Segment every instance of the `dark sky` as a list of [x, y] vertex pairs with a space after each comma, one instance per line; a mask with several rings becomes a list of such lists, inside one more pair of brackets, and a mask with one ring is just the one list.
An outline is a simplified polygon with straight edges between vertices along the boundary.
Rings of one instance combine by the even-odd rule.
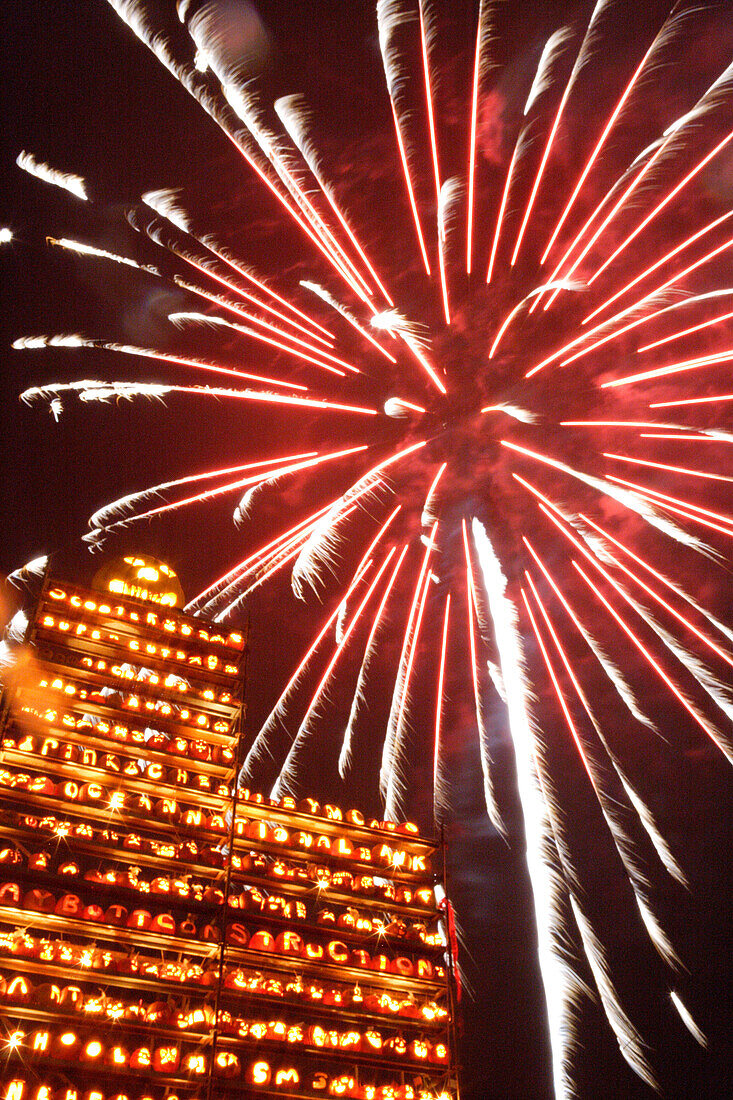
[[[129, 366], [101, 352], [16, 352], [9, 345], [21, 333], [68, 331], [151, 346], [171, 339], [165, 316], [190, 301], [171, 285], [107, 264], [88, 263], [45, 246], [45, 235], [74, 237], [158, 263], [157, 251], [128, 226], [124, 213], [147, 189], [183, 185], [195, 209], [261, 271], [280, 271], [281, 286], [293, 287], [315, 265], [221, 133], [102, 0], [13, 0], [3, 5], [4, 143], [0, 223], [12, 226], [16, 240], [2, 249], [2, 414], [4, 534], [0, 548], [0, 573], [51, 550], [59, 571], [87, 578], [97, 564], [79, 544], [89, 515], [109, 499], [151, 483], [215, 465], [228, 466], [288, 438], [290, 418], [274, 414], [263, 422], [221, 406], [168, 405], [81, 406], [70, 401], [58, 424], [42, 405], [20, 406], [16, 396], [27, 386], [61, 378], [132, 377]], [[628, 888], [600, 835], [599, 816], [573, 788], [576, 764], [569, 760], [557, 783], [573, 817], [574, 843], [587, 890], [612, 938], [611, 961], [627, 1009], [641, 1032], [666, 1097], [723, 1097], [730, 1086], [731, 781], [720, 754], [685, 735], [679, 752], [656, 749], [639, 738], [639, 762], [652, 768], [657, 811], [690, 876], [689, 892], [655, 873], [651, 890], [687, 968], [677, 977], [663, 968], [647, 944]], [[463, 964], [468, 982], [462, 1018], [463, 1100], [543, 1100], [551, 1095], [548, 1041], [536, 955], [536, 939], [511, 751], [500, 727], [495, 740], [502, 789], [512, 814], [509, 846], [484, 818], [477, 752], [463, 735], [471, 720], [456, 710], [448, 755], [451, 789], [449, 883], [464, 935]], [[358, 221], [385, 269], [398, 272], [411, 223], [389, 159], [384, 159], [390, 117], [380, 69], [373, 6], [361, 0], [258, 0], [270, 50], [262, 62], [263, 99], [302, 90], [317, 115], [319, 136]], [[256, 536], [234, 530], [229, 501], [167, 524], [137, 529], [133, 545], [158, 554], [176, 567], [191, 594], [256, 544]], [[315, 621], [289, 596], [287, 578], [251, 605], [250, 736], [254, 735]], [[584, 997], [579, 1014], [579, 1043], [573, 1058], [580, 1100], [651, 1096], [622, 1060], [599, 1005]], [[589, 4], [511, 2], [502, 13], [500, 96], [520, 98], [548, 32]], [[475, 5], [468, 0], [442, 0], [441, 78], [445, 132], [451, 132], [469, 67]], [[611, 43], [598, 73], [601, 86], [667, 9], [667, 4], [632, 5], [619, 2]], [[690, 78], [696, 89], [730, 46], [731, 4], [706, 4], [710, 18], [695, 40], [698, 53]], [[87, 205], [31, 179], [13, 166], [23, 147], [55, 166], [87, 177], [94, 202]], [[701, 1053], [670, 1008], [666, 993], [675, 986], [710, 1039], [709, 1053]], [[663, 94], [648, 96], [652, 123], [685, 91], [662, 71]], [[352, 798], [374, 803], [373, 770], [367, 761], [351, 787]], [[596, 103], [589, 97], [573, 118], [581, 134], [597, 123]], [[340, 795], [325, 767], [312, 775], [317, 793]], [[265, 526], [297, 503], [286, 492], [263, 518]], [[412, 795], [418, 817], [427, 811], [426, 783], [417, 780]], [[318, 440], [318, 423], [304, 423], [297, 442]], [[445, 155], [458, 171], [461, 148], [446, 139]], [[730, 607], [730, 585], [712, 593], [718, 607]], [[395, 277], [401, 288], [411, 288], [409, 270]], [[484, 132], [486, 163], [490, 163], [492, 133]], [[170, 11], [173, 5], [160, 0], [150, 10]]]

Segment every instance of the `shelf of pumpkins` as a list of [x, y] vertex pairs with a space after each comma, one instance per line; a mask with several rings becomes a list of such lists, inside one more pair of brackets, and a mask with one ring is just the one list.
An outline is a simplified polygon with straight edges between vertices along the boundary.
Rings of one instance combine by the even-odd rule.
[[189, 1100], [220, 1094], [354, 1097], [363, 1100], [450, 1100], [458, 1094], [451, 1051], [450, 960], [439, 924], [431, 862], [437, 847], [408, 823], [367, 822], [358, 811], [285, 798], [278, 802], [236, 786], [246, 646], [241, 633], [220, 633], [214, 624], [144, 602], [50, 581], [43, 590], [29, 630], [27, 655], [5, 692], [0, 766], [0, 1100]]

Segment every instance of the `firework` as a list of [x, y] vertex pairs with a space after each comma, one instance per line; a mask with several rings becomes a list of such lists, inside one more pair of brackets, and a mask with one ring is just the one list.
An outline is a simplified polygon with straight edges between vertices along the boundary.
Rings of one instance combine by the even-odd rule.
[[[436, 820], [450, 807], [449, 732], [456, 684], [469, 704], [487, 814], [495, 833], [511, 840], [492, 726], [499, 714], [513, 739], [559, 1096], [576, 1096], [571, 1055], [582, 1001], [593, 984], [624, 1060], [648, 1085], [656, 1070], [613, 976], [603, 922], [575, 848], [559, 776], [572, 752], [577, 782], [592, 798], [649, 940], [678, 981], [682, 963], [657, 907], [651, 881], [658, 872], [687, 881], [674, 844], [659, 825], [655, 792], [622, 729], [652, 745], [669, 725], [719, 760], [733, 761], [733, 707], [726, 684], [733, 662], [733, 634], [720, 607], [733, 519], [725, 373], [733, 357], [732, 289], [721, 282], [732, 212], [696, 187], [731, 157], [731, 66], [703, 72], [685, 99], [686, 42], [706, 27], [707, 8], [675, 6], [655, 27], [641, 19], [637, 41], [625, 41], [618, 66], [608, 53], [619, 6], [600, 0], [579, 24], [556, 26], [526, 59], [518, 102], [503, 102], [498, 5], [481, 0], [463, 48], [463, 100], [446, 103], [441, 81], [445, 8], [424, 0], [378, 0], [374, 20], [385, 70], [384, 174], [401, 185], [389, 231], [399, 238], [399, 264], [390, 266], [367, 210], [352, 214], [333, 142], [319, 149], [319, 121], [299, 94], [265, 104], [251, 75], [225, 55], [209, 5], [181, 14], [187, 41], [172, 20], [158, 24], [138, 0], [108, 2], [222, 130], [294, 231], [310, 276], [262, 274], [212, 231], [179, 189], [147, 193], [128, 219], [162, 254], [157, 266], [65, 237], [48, 241], [93, 263], [126, 265], [169, 286], [187, 306], [170, 313], [171, 341], [185, 325], [185, 347], [222, 336], [223, 359], [72, 335], [18, 337], [16, 348], [99, 352], [186, 370], [192, 382], [97, 380], [51, 383], [25, 390], [24, 401], [47, 401], [58, 419], [67, 400], [204, 399], [285, 408], [295, 437], [314, 417], [327, 444], [174, 477], [100, 508], [89, 521], [95, 546], [141, 522], [237, 493], [235, 518], [251, 540], [246, 554], [190, 602], [189, 609], [225, 620], [287, 566], [296, 598], [328, 601], [327, 613], [254, 740], [242, 774], [250, 784], [265, 774], [277, 794], [302, 794], [313, 742], [331, 740], [341, 777], [347, 778], [368, 736], [386, 813], [401, 816], [410, 804], [413, 750], [421, 745], [432, 764]], [[285, 484], [310, 503], [282, 527], [257, 534], [252, 515]], [[23, 153], [17, 163], [38, 179], [88, 200], [85, 182]], [[652, 89], [665, 70], [673, 69], [680, 96], [668, 109]], [[675, 990], [669, 1000], [685, 1028], [703, 1046], [706, 1037]], [[603, 109], [576, 134], [582, 100], [597, 89]], [[367, 701], [380, 696], [384, 722], [375, 729]], [[503, 127], [500, 153], [489, 146], [500, 115]], [[569, 162], [566, 150], [577, 138], [584, 152]], [[618, 476], [632, 465], [647, 485]], [[655, 411], [675, 407], [675, 423]]]

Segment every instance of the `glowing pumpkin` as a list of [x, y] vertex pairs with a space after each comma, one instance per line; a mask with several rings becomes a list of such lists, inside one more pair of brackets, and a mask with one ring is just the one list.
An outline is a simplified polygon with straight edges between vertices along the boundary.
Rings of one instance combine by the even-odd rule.
[[251, 1085], [262, 1087], [269, 1085], [271, 1078], [271, 1070], [269, 1064], [265, 1061], [260, 1060], [251, 1064], [248, 1068], [245, 1075], [246, 1082]]
[[183, 590], [175, 573], [170, 567], [154, 558], [130, 555], [110, 562], [101, 568], [94, 577], [93, 587], [99, 590], [127, 596], [169, 607], [181, 606], [184, 602]]

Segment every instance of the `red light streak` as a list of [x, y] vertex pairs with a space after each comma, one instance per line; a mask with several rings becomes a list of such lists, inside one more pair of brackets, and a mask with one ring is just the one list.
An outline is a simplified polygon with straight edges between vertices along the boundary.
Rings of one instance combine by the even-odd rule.
[[[320, 367], [332, 373], [344, 377], [343, 371], [324, 362], [323, 359], [327, 359], [342, 366], [353, 373], [361, 373], [356, 367], [321, 349], [309, 347], [321, 358], [316, 358], [247, 327], [231, 325], [241, 334], [276, 347], [295, 357]], [[175, 282], [184, 289], [195, 295], [215, 304], [242, 319], [252, 322], [258, 320], [221, 297], [176, 277]], [[293, 341], [308, 349], [309, 345], [293, 336]], [[290, 339], [290, 335], [282, 332], [272, 326], [265, 326]]]
[[[500, 440], [501, 445], [506, 447], [556, 469], [567, 472], [573, 472], [570, 468], [546, 455], [531, 450], [505, 440]], [[513, 474], [515, 478], [519, 475]]]
[[374, 618], [368, 639], [365, 648], [365, 652], [369, 651], [380, 623], [391, 591], [393, 587], [405, 556], [408, 549], [408, 544], [404, 544], [401, 552], [384, 592], [376, 614]]
[[356, 414], [377, 415], [377, 410], [365, 407], [334, 403], [322, 400], [296, 397], [286, 397], [285, 395], [271, 394], [255, 391], [243, 391], [212, 388], [203, 388], [180, 386], [170, 386], [165, 388], [171, 392], [208, 395], [271, 404], [279, 404], [298, 407], [326, 409], [342, 412], [351, 412]]
[[[285, 701], [290, 692], [296, 683], [323, 639], [334, 623], [340, 611], [340, 603], [335, 608], [297, 667], [280, 696], [271, 714], [278, 710]], [[355, 573], [347, 589], [341, 602], [347, 598], [361, 580], [365, 570], [360, 573]]]
[[[222, 251], [215, 248], [209, 238], [205, 241], [196, 237], [195, 239], [222, 262], [228, 266], [259, 289], [273, 298], [286, 308], [290, 310], [311, 326], [317, 329], [328, 337], [328, 341], [324, 340], [316, 334], [303, 329], [302, 330], [320, 342], [332, 345], [335, 338], [331, 332], [295, 306], [249, 272], [227, 257]], [[272, 308], [261, 302], [264, 308], [287, 321], [285, 317]], [[298, 324], [296, 327], [301, 328]], [[288, 323], [295, 324], [290, 321]]]
[[180, 500], [156, 507], [143, 513], [134, 514], [109, 524], [102, 525], [101, 529], [108, 532], [135, 522], [172, 511], [189, 504], [200, 503], [236, 489], [258, 484], [267, 480], [313, 467], [328, 461], [365, 450], [367, 445], [357, 447], [284, 465], [275, 466], [271, 469], [213, 488]]
[[[252, 314], [236, 309], [237, 315], [310, 351], [336, 362], [340, 362], [321, 348], [316, 347], [292, 333], [287, 332]], [[176, 251], [177, 255], [192, 268], [202, 274], [263, 309], [270, 309], [267, 305], [245, 291], [184, 254]], [[296, 327], [306, 335], [327, 347], [331, 346], [328, 342], [316, 334], [312, 334], [299, 325], [275, 311], [269, 310], [283, 319], [285, 323]], [[192, 287], [180, 280], [180, 284], [191, 291], [219, 304], [225, 304], [226, 300], [216, 295], [208, 294], [202, 288]]]
[[386, 289], [377, 273], [369, 260], [356, 236], [353, 232], [332, 195], [329, 188], [321, 187], [322, 191], [334, 212], [352, 244], [372, 276], [387, 302], [393, 307], [394, 302]]
[[389, 527], [396, 516], [400, 511], [403, 505], [397, 505], [387, 519], [381, 526], [362, 556], [355, 571], [358, 572], [362, 567], [386, 532]]
[[733, 359], [733, 348], [712, 355], [695, 358], [675, 363], [626, 376], [602, 384], [600, 388], [612, 388], [629, 384], [693, 370], [731, 360]]
[[411, 209], [424, 266], [427, 275], [431, 276], [431, 270], [428, 258], [417, 206], [406, 152], [397, 115], [394, 104], [390, 98], [399, 151]]
[[641, 353], [652, 349], [715, 325], [727, 320], [733, 319], [733, 311], [725, 314], [719, 315], [699, 324], [674, 333], [660, 339], [637, 349], [637, 353]]
[[[358, 684], [360, 684], [367, 668], [375, 637], [383, 618], [390, 595], [408, 549], [409, 544], [405, 543], [382, 596], [378, 609], [373, 619], [371, 628], [364, 649], [364, 655], [360, 672]], [[341, 752], [341, 758], [345, 761], [350, 756], [353, 718], [359, 691], [358, 687], [352, 705], [352, 710], [347, 727]]]
[[[433, 170], [437, 207], [439, 212], [441, 205], [441, 185], [433, 104], [433, 95], [431, 83], [428, 50], [426, 23], [424, 9], [424, 0], [419, 0], [419, 14], [422, 58]], [[438, 241], [438, 253], [441, 293], [445, 321], [448, 326], [451, 320], [448, 298], [448, 294], [443, 247], [445, 236], [443, 227], [439, 224]]]
[[662, 428], [675, 429], [681, 432], [690, 430], [686, 428], [678, 425], [661, 423], [653, 421], [592, 420], [560, 421], [561, 426], [583, 426], [643, 428]]
[[654, 433], [647, 432], [645, 433], [640, 433], [640, 438], [669, 440], [674, 439], [682, 441], [690, 441], [714, 443], [727, 443], [732, 441], [727, 439], [717, 438], [704, 434]]
[[[579, 344], [585, 341], [614, 322], [626, 316], [656, 294], [661, 288], [657, 289], [623, 310], [611, 318], [601, 322], [586, 332], [579, 335], [542, 361], [524, 375], [529, 378]], [[606, 336], [585, 348], [572, 359], [589, 353], [621, 335], [641, 325], [649, 323], [668, 311], [702, 300], [707, 295], [701, 295], [657, 309], [651, 313], [634, 319], [624, 326], [615, 330]], [[563, 365], [573, 360], [569, 359], [564, 361]]]
[[[564, 608], [566, 612], [582, 636], [582, 630], [580, 622], [571, 606], [527, 538], [523, 536], [522, 540], [553, 590], [556, 596]], [[527, 487], [531, 489], [528, 483], [524, 483]]]
[[347, 311], [338, 310], [339, 314], [357, 331], [369, 342], [387, 359], [393, 364], [396, 364], [396, 360], [372, 335], [366, 328], [362, 327], [352, 315]]
[[[675, 506], [652, 497], [649, 490], [644, 495], [648, 496], [651, 502], [657, 504], [662, 507], [667, 511], [692, 521], [713, 530], [715, 530], [729, 537], [733, 537], [733, 531], [724, 528], [710, 521], [704, 519], [688, 510]], [[616, 478], [609, 476], [609, 480], [621, 483], [621, 479]]]
[[[336, 237], [316, 209], [294, 175], [289, 169], [283, 158], [269, 144], [265, 154], [297, 202], [331, 255], [332, 261], [338, 268], [354, 291], [361, 300], [369, 304], [370, 287], [347, 254]], [[257, 130], [244, 120], [256, 140], [260, 141]]]
[[[724, 754], [729, 757], [728, 749], [720, 740], [716, 730], [697, 714], [681, 692], [637, 637], [625, 621], [595, 586], [575, 560], [572, 561], [573, 566], [648, 662], [655, 670], [684, 708]], [[588, 561], [604, 578], [624, 601], [631, 605], [630, 599], [597, 560], [550, 510], [542, 504], [539, 504], [540, 509], [569, 542], [579, 550]]]
[[403, 398], [397, 398], [397, 400], [401, 406], [422, 414], [426, 413], [427, 410], [423, 407], [418, 405]]
[[535, 487], [530, 483], [514, 472], [512, 477], [516, 480], [532, 493], [535, 497], [542, 501], [551, 509], [560, 515], [559, 511], [553, 503]]
[[447, 467], [447, 462], [443, 462], [438, 471], [430, 487], [426, 496], [423, 511], [427, 510], [428, 506]]
[[[733, 526], [733, 517], [725, 516], [687, 501], [665, 494], [659, 491], [609, 474], [608, 480], [620, 484], [644, 495], [686, 508], [692, 511]], [[733, 531], [722, 528], [716, 528], [731, 536]], [[689, 518], [698, 518], [693, 516]]]
[[[259, 460], [230, 467], [207, 471], [197, 474], [188, 475], [170, 482], [161, 484], [145, 492], [152, 492], [176, 487], [194, 482], [207, 480], [265, 466], [271, 466], [313, 458], [318, 455], [318, 451], [311, 451], [287, 455], [272, 459]], [[105, 511], [115, 506], [108, 505], [100, 511]]]
[[589, 284], [593, 283], [616, 258], [636, 237], [676, 196], [693, 178], [698, 175], [715, 156], [733, 140], [733, 130], [723, 139], [694, 167], [642, 221], [636, 228], [616, 249], [604, 262], [589, 280]]
[[478, 729], [483, 733], [483, 726], [480, 702], [480, 689], [478, 680], [477, 659], [474, 618], [475, 614], [475, 596], [470, 564], [467, 563], [467, 586], [468, 592], [467, 611], [469, 632], [470, 658], [475, 712]]
[[445, 230], [441, 227], [439, 231], [438, 248], [439, 270], [441, 293], [444, 317], [446, 325], [450, 325], [451, 321], [446, 271], [444, 250], [445, 246]]
[[[101, 342], [93, 344], [106, 350], [116, 351], [125, 354], [143, 357], [180, 366], [188, 367], [245, 380], [257, 382], [266, 385], [274, 385], [290, 389], [295, 389], [307, 392], [309, 387], [272, 378], [268, 376], [262, 376], [246, 373], [238, 370], [196, 360], [167, 354], [148, 349], [124, 345], [108, 344]], [[272, 395], [274, 398], [279, 395]]]
[[[333, 655], [315, 691], [300, 725], [300, 729], [303, 730], [313, 710], [318, 703], [339, 657], [345, 648], [359, 620], [364, 609], [396, 550], [393, 546], [388, 552], [383, 562], [369, 586], [362, 600], [350, 621], [341, 640], [337, 645]], [[364, 574], [368, 570], [370, 561], [364, 565]]]
[[418, 0], [419, 12], [422, 58], [431, 149], [436, 199], [436, 204], [440, 206], [440, 197], [441, 185], [433, 105], [433, 99], [430, 75], [426, 24], [424, 10], [425, 0]]
[[447, 391], [443, 383], [417, 344], [410, 340], [405, 339], [403, 334], [403, 339], [415, 359], [425, 371], [431, 380], [441, 393], [446, 395]]
[[[217, 617], [220, 620], [242, 603], [248, 595], [271, 577], [290, 561], [299, 555], [307, 540], [316, 529], [316, 521], [299, 535], [285, 543], [277, 550], [260, 559], [251, 567], [239, 576], [238, 583], [247, 575], [260, 571], [255, 580], [232, 601]], [[344, 519], [355, 511], [355, 506], [351, 506], [340, 518]]]
[[510, 189], [515, 165], [518, 153], [518, 142], [514, 148], [507, 174], [498, 213], [486, 279], [487, 284], [491, 282], [501, 229]]
[[428, 570], [422, 589], [419, 607], [411, 642], [407, 667], [405, 674], [404, 686], [400, 702], [397, 724], [398, 733], [402, 726], [409, 690], [410, 681], [416, 653], [424, 610], [431, 579], [433, 573]]
[[466, 271], [470, 276], [472, 269], [473, 222], [474, 214], [475, 186], [476, 135], [477, 129], [481, 42], [481, 31], [483, 8], [483, 0], [478, 15], [472, 89], [468, 178], [467, 217]]
[[256, 173], [306, 235], [316, 246], [334, 269], [358, 295], [364, 301], [364, 296], [326, 245], [308, 223], [264, 171], [223, 124], [221, 128], [237, 151]]
[[395, 462], [404, 457], [425, 446], [428, 441], [421, 441], [401, 450], [376, 465], [361, 478], [362, 481], [370, 476], [383, 470]]
[[728, 482], [733, 482], [733, 477], [671, 465], [661, 463], [629, 456], [603, 452], [603, 457], [646, 467], [663, 470], [674, 473], [706, 479]]
[[728, 394], [719, 394], [706, 397], [683, 399], [653, 403], [648, 406], [651, 408], [662, 408], [723, 402], [733, 400], [733, 393]]
[[[243, 570], [238, 580], [250, 573], [254, 573], [259, 569], [272, 566], [273, 562], [280, 560], [284, 563], [292, 558], [300, 550], [311, 534], [317, 523], [315, 518], [290, 538], [278, 540], [280, 544], [268, 552], [257, 552], [248, 560], [252, 563], [249, 568]], [[226, 588], [221, 595], [225, 596]], [[280, 558], [285, 553], [286, 557]]]
[[[235, 294], [277, 317], [287, 324], [327, 347], [331, 347], [332, 343], [317, 334], [310, 331], [302, 325], [286, 316], [265, 302], [203, 265], [198, 263], [179, 250], [175, 250], [175, 254], [187, 264], [205, 276], [225, 287]], [[241, 313], [249, 320], [315, 351], [321, 351], [288, 333], [283, 332], [275, 326], [270, 325], [258, 318], [249, 314]], [[228, 265], [241, 274], [245, 274], [232, 263]], [[209, 249], [218, 258], [220, 254]]]
[[[246, 572], [253, 573], [258, 569], [263, 570], [251, 584], [239, 594], [233, 602], [216, 616], [216, 620], [220, 621], [238, 605], [242, 603], [248, 595], [276, 573], [295, 557], [299, 554], [305, 540], [296, 538], [293, 542], [283, 547], [281, 551], [275, 554], [271, 554], [268, 559], [260, 562]], [[241, 580], [247, 573], [243, 573], [239, 579]]]
[[468, 627], [469, 631], [470, 660], [476, 720], [480, 736], [484, 735], [483, 721], [480, 702], [480, 688], [478, 678], [477, 653], [475, 634], [474, 615], [477, 614], [475, 585], [473, 576], [472, 565], [468, 544], [465, 518], [462, 522], [462, 529], [464, 552], [466, 562], [467, 604]]
[[607, 138], [637, 81], [648, 59], [654, 50], [657, 41], [656, 37], [640, 63], [615, 107], [593, 151], [590, 156], [554, 230], [549, 240], [541, 260], [542, 265], [546, 262], [547, 257], [579, 194]]
[[244, 570], [249, 563], [261, 556], [267, 556], [269, 551], [281, 543], [285, 543], [305, 528], [312, 526], [329, 510], [333, 502], [332, 502], [274, 539], [264, 547], [258, 550], [222, 575], [201, 592], [188, 604], [188, 608], [194, 607], [206, 601], [207, 597], [214, 595], [214, 591], [219, 585], [224, 585], [223, 592], [230, 586], [227, 582], [235, 578], [237, 574]]
[[[733, 657], [720, 647], [707, 635], [698, 629], [686, 618], [659, 595], [621, 562], [606, 550], [614, 565], [628, 576], [658, 603], [728, 664], [733, 668]], [[644, 568], [665, 583], [667, 587], [674, 591], [674, 587], [649, 566], [611, 536], [586, 516], [581, 514], [581, 518], [599, 533], [627, 554]]]
[[[604, 302], [585, 318], [582, 323], [585, 324], [648, 276], [675, 256], [706, 235], [733, 216], [733, 211], [729, 211], [706, 225], [701, 229], [684, 240], [674, 248], [670, 250], [634, 278]], [[710, 254], [712, 257], [733, 243], [733, 237], [726, 244]], [[709, 257], [705, 257], [698, 265]], [[675, 276], [676, 280], [682, 276]]]
[[[585, 335], [589, 336], [617, 320], [621, 319], [637, 309], [654, 297], [678, 282], [693, 271], [733, 245], [732, 238], [682, 271], [675, 274], [669, 279], [609, 319], [601, 322]], [[637, 320], [625, 328], [614, 332], [563, 361], [562, 365], [566, 365], [587, 354], [641, 322]], [[583, 336], [576, 338], [575, 343], [579, 343]]]
[[[544, 150], [520, 227], [510, 263], [513, 268], [515, 266], [519, 251], [547, 163], [556, 134], [570, 93], [574, 82], [577, 65], [577, 60], [569, 79], [564, 89], [562, 97], [554, 118], [553, 123]], [[539, 302], [539, 297], [532, 307], [533, 310]], [[544, 263], [544, 256], [541, 262]]]
[[[606, 608], [617, 623], [687, 712], [720, 750], [724, 755], [729, 756], [729, 752], [719, 737], [716, 730], [703, 719], [688, 702], [682, 693], [637, 637], [625, 621], [596, 587], [577, 562], [573, 561], [573, 566], [596, 596]], [[619, 591], [615, 583], [608, 578], [614, 589]]]
[[[501, 338], [509, 326], [511, 322], [516, 316], [525, 303], [523, 299], [511, 310], [500, 326], [496, 336], [489, 351], [488, 358], [492, 359], [496, 351]], [[485, 407], [488, 409], [491, 407]]]
[[[425, 599], [430, 580], [431, 573], [427, 571], [428, 563], [433, 549], [438, 527], [437, 521], [433, 525], [415, 588], [407, 623], [399, 666], [400, 669], [407, 657], [407, 663], [400, 698], [394, 740], [398, 737], [401, 728], [409, 687], [409, 681], [415, 653]], [[418, 602], [422, 593], [420, 608], [417, 622], [415, 618]]]
[[442, 635], [441, 652], [438, 678], [434, 734], [433, 788], [435, 792], [437, 785], [437, 778], [440, 749], [441, 730], [443, 707], [443, 693], [449, 624], [451, 596], [449, 592], [446, 597]]
[[[524, 588], [520, 590], [536, 638], [569, 730], [595, 792], [599, 793], [581, 740], [574, 723], [571, 714], [551, 660], [533, 613]], [[563, 662], [581, 699], [585, 703], [584, 697], [577, 680], [571, 670], [565, 654], [540, 600], [530, 573], [525, 570], [525, 575], [532, 589], [533, 594]]]
[[[524, 374], [526, 378], [531, 377], [543, 368], [561, 357], [566, 352], [589, 338], [602, 329], [606, 328], [608, 324], [624, 316], [629, 310], [627, 309], [610, 320], [602, 322], [586, 332], [579, 335]], [[582, 354], [589, 352], [611, 340], [634, 328], [655, 318], [670, 307], [666, 307], [650, 315], [635, 319], [625, 326], [611, 333], [583, 350]]]
[[[659, 159], [674, 135], [670, 135], [654, 153], [625, 190], [565, 273], [565, 278], [571, 276], [582, 262], [585, 257], [629, 197], [635, 190], [654, 165]], [[612, 195], [613, 188], [600, 202], [582, 227], [566, 250], [550, 277], [550, 281], [554, 280], [558, 274]], [[556, 290], [545, 307], [545, 311], [551, 305], [559, 291]]]

